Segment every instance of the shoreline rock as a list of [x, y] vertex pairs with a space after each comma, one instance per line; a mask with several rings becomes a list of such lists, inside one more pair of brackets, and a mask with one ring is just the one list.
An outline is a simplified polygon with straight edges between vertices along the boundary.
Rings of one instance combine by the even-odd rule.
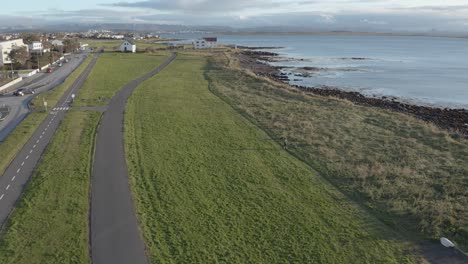
[[[358, 92], [346, 91], [333, 87], [326, 86], [312, 87], [289, 84], [289, 78], [287, 74], [282, 74], [280, 70], [283, 67], [275, 67], [265, 63], [261, 69], [253, 65], [257, 64], [256, 60], [271, 61], [273, 57], [279, 56], [275, 53], [256, 51], [243, 51], [241, 54], [246, 57], [240, 60], [242, 66], [249, 69], [254, 72], [257, 76], [261, 76], [269, 78], [274, 81], [285, 83], [303, 92], [321, 96], [332, 97], [348, 100], [358, 105], [373, 107], [390, 110], [396, 112], [410, 115], [424, 121], [432, 123], [441, 128], [457, 134], [462, 137], [468, 139], [468, 109], [459, 109], [441, 108], [415, 105], [397, 101], [395, 97], [387, 97], [377, 98], [367, 97]], [[309, 67], [314, 70], [318, 68]]]

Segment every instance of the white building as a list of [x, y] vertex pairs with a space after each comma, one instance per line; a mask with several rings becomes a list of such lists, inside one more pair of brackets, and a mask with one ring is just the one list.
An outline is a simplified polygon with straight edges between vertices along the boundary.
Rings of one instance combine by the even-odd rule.
[[120, 51], [123, 52], [130, 52], [135, 53], [136, 51], [136, 44], [133, 42], [129, 40], [125, 40], [121, 45], [120, 47]]
[[112, 36], [111, 37], [111, 38], [116, 39], [123, 39], [126, 37], [123, 35], [114, 35]]
[[28, 48], [31, 54], [32, 53], [42, 53], [44, 51], [43, 46], [41, 42], [36, 41], [29, 44], [28, 43]]
[[11, 62], [9, 55], [11, 51], [12, 50], [16, 48], [24, 47], [28, 48], [28, 46], [24, 44], [23, 39], [16, 39], [14, 40], [4, 41], [0, 42], [0, 66], [2, 66], [5, 64], [10, 64]]
[[53, 46], [58, 47], [64, 46], [64, 44], [62, 40], [54, 40], [51, 42]]
[[198, 39], [193, 42], [194, 48], [197, 49], [215, 48], [217, 47], [217, 38], [201, 38], [203, 39]]

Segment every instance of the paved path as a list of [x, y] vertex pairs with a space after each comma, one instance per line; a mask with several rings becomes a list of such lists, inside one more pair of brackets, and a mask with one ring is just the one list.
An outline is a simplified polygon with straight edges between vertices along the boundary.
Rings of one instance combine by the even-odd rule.
[[131, 82], [124, 86], [112, 99], [98, 129], [96, 149], [93, 166], [91, 208], [91, 252], [93, 264], [141, 264], [148, 263], [145, 251], [145, 246], [139, 231], [136, 213], [130, 190], [123, 141], [124, 110], [128, 99], [136, 87], [144, 81], [158, 73], [176, 58], [174, 53], [169, 59], [156, 69], [142, 77]]
[[[66, 115], [67, 110], [56, 110], [51, 112], [40, 125], [29, 140], [11, 163], [0, 180], [0, 223], [3, 227], [10, 213], [13, 209], [24, 190], [32, 175], [34, 170], [40, 159], [44, 151], [53, 137], [60, 123]], [[56, 108], [63, 108], [67, 106], [72, 93], [76, 93], [78, 89], [82, 86], [88, 75], [96, 63], [97, 57], [95, 57], [85, 70], [71, 86], [57, 104]]]

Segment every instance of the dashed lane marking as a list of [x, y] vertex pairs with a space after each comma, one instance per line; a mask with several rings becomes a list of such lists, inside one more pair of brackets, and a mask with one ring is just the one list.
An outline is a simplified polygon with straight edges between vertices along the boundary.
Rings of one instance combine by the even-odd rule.
[[30, 155], [33, 151], [34, 150], [30, 150]]
[[23, 161], [21, 165], [22, 166], [24, 166], [25, 162]]
[[25, 159], [27, 159], [25, 160], [29, 159], [29, 155], [27, 155]]
[[17, 171], [18, 174], [21, 170], [21, 169], [20, 167]]
[[14, 181], [16, 177], [17, 176], [13, 176], [11, 180], [12, 181]]
[[34, 145], [33, 148], [36, 148], [37, 145]]
[[0, 197], [0, 200], [2, 200], [4, 196], [4, 195], [3, 193]]
[[10, 187], [10, 186], [9, 184], [6, 188], [7, 191]]

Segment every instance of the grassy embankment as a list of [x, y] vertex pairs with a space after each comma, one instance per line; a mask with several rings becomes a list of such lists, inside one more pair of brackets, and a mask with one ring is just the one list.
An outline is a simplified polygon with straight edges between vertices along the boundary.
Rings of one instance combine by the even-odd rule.
[[[15, 129], [4, 141], [0, 143], [0, 175], [2, 175], [12, 160], [23, 146], [29, 139], [33, 133], [47, 115], [45, 112], [34, 112], [29, 114], [21, 124], [15, 128]], [[73, 83], [84, 70], [91, 60], [89, 57], [84, 63], [77, 68], [64, 82], [64, 83], [53, 89], [33, 99], [31, 103], [37, 107], [44, 105], [42, 101], [44, 97], [47, 99], [49, 107], [53, 107], [65, 92]]]
[[127, 83], [151, 71], [161, 64], [168, 56], [166, 53], [152, 54], [153, 55], [145, 54], [113, 53], [103, 53], [100, 57], [94, 69], [85, 82], [75, 101], [74, 106], [87, 106], [106, 105], [111, 98]]
[[229, 65], [218, 57], [207, 70], [207, 76], [211, 81], [211, 88], [245, 116], [278, 140], [285, 136], [290, 142], [289, 151], [312, 166], [348, 195], [363, 203], [388, 225], [415, 238], [422, 234], [426, 237], [437, 239], [441, 236], [447, 236], [462, 244], [468, 245], [468, 142], [454, 137], [450, 134], [429, 124], [409, 116], [380, 109], [358, 106], [347, 101], [316, 96], [309, 96], [295, 90], [254, 77], [235, 67], [237, 63], [232, 57]]
[[358, 206], [352, 203], [308, 166], [294, 158], [275, 143], [262, 131], [253, 125], [208, 90], [208, 83], [203, 76], [207, 58], [179, 55], [175, 62], [161, 73], [140, 86], [129, 100], [125, 122], [126, 149], [131, 178], [131, 184], [141, 225], [152, 263], [205, 263], [209, 262], [244, 263], [275, 263], [290, 262], [313, 263], [347, 263], [351, 260], [356, 263], [404, 263], [411, 260], [402, 250], [404, 242]]
[[88, 227], [89, 195], [91, 164], [93, 152], [95, 131], [101, 114], [94, 112], [72, 112], [65, 118], [30, 182], [21, 201], [9, 220], [8, 226], [0, 241], [0, 263], [30, 264], [37, 263], [90, 263], [88, 243], [89, 232]]

